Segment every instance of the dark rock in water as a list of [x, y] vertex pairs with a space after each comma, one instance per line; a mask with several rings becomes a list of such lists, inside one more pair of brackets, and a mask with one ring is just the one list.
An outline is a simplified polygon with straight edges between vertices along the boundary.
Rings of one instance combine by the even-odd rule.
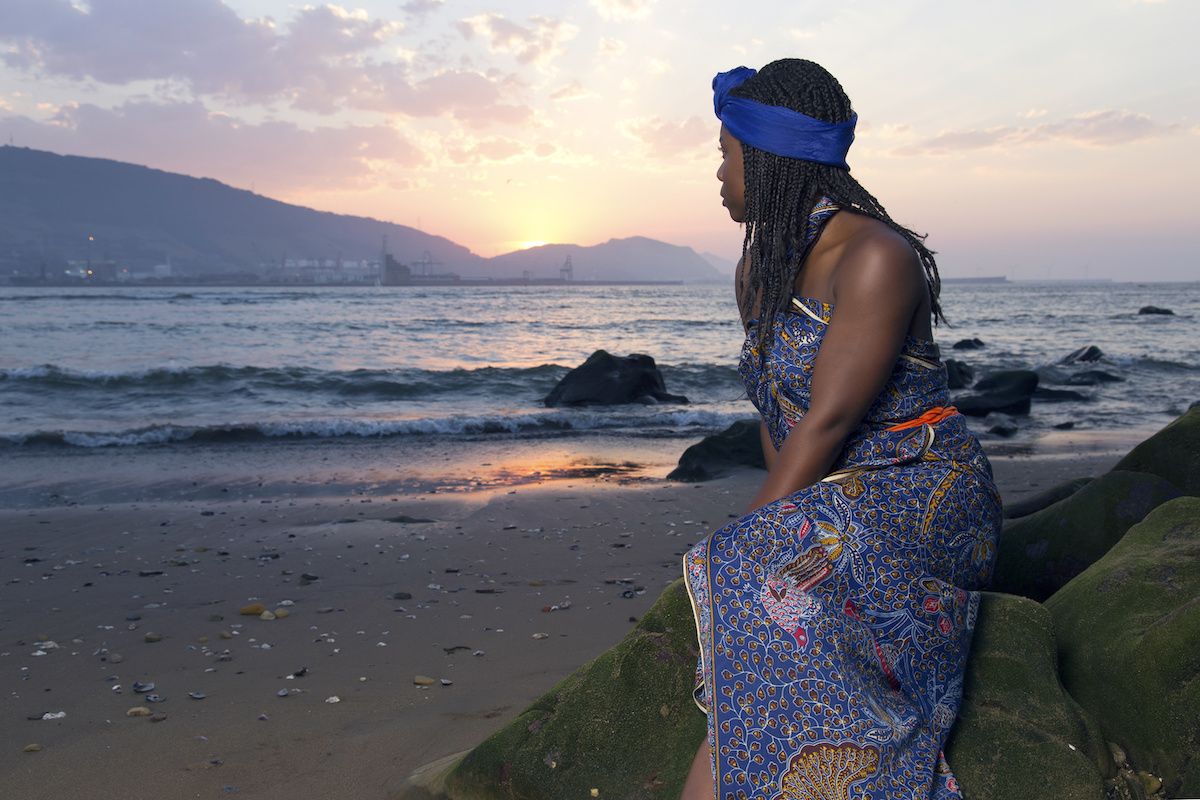
[[1033, 395], [1034, 399], [1049, 402], [1070, 402], [1087, 401], [1092, 398], [1079, 392], [1072, 390], [1056, 389], [1038, 386]]
[[948, 387], [951, 389], [960, 389], [969, 387], [974, 379], [974, 369], [962, 361], [948, 358], [945, 362], [948, 378]]
[[1065, 383], [1068, 385], [1076, 385], [1089, 386], [1107, 383], [1124, 382], [1124, 378], [1106, 371], [1093, 369], [1082, 371], [1066, 378]]
[[1150, 305], [1139, 308], [1138, 315], [1174, 315], [1174, 312], [1170, 309]]
[[1060, 360], [1059, 364], [1088, 363], [1096, 361], [1104, 357], [1104, 352], [1098, 347], [1093, 345], [1089, 345], [1082, 348], [1077, 349]]
[[1031, 398], [1038, 385], [1038, 377], [1035, 372], [1028, 370], [1007, 370], [987, 374], [972, 387], [975, 393], [955, 400], [954, 404], [961, 413], [972, 416], [982, 417], [994, 412], [1021, 415], [1029, 413]]
[[1022, 597], [984, 592], [965, 680], [962, 706], [945, 748], [946, 759], [969, 800], [1097, 800], [1104, 797], [1104, 779], [1111, 771], [1105, 744], [1094, 718], [1083, 712], [1058, 682], [1053, 620], [1045, 607]]
[[600, 788], [602, 798], [677, 798], [696, 748], [705, 735], [706, 721], [691, 699], [698, 652], [692, 610], [682, 579], [672, 583], [624, 640], [562, 681], [505, 727], [467, 754], [445, 777], [444, 788], [448, 797], [544, 799], [589, 798], [593, 788]]
[[1061, 501], [1005, 525], [1002, 533], [991, 588], [1043, 601], [1102, 556], [1135, 524], [1156, 507], [1179, 496], [1179, 490], [1165, 479], [1147, 473], [1116, 471], [1100, 476]]
[[1003, 502], [1003, 514], [1006, 519], [1015, 519], [1027, 516], [1062, 500], [1072, 495], [1094, 479], [1090, 477], [1081, 477], [1057, 485], [1043, 491], [1014, 502]]
[[959, 350], [972, 350], [984, 348], [985, 344], [982, 340], [976, 337], [971, 337], [973, 338], [962, 339], [956, 342], [952, 345], [952, 349]]
[[1074, 429], [1076, 423], [1070, 419], [1066, 421], [1055, 424], [1051, 427], [1057, 430], [1070, 430]]
[[1014, 419], [1006, 414], [1000, 413], [993, 413], [988, 415], [985, 421], [988, 426], [987, 431], [991, 434], [1007, 438], [1016, 434], [1019, 429]]
[[1098, 720], [1105, 738], [1119, 743], [1135, 766], [1161, 777], [1166, 797], [1200, 797], [1200, 661], [1200, 604], [1200, 497], [1182, 497], [1159, 506], [1122, 538], [1104, 557], [1050, 598], [1046, 604], [1054, 619], [1062, 684], [1081, 706]]
[[1113, 469], [1153, 473], [1171, 482], [1185, 494], [1200, 497], [1200, 407], [1192, 409], [1132, 450]]
[[666, 393], [664, 381], [652, 357], [642, 354], [633, 354], [623, 357], [615, 356], [603, 350], [597, 350], [582, 364], [566, 374], [543, 400], [547, 407], [567, 405], [604, 405], [659, 402], [688, 403], [687, 397]]
[[687, 482], [706, 481], [719, 476], [732, 467], [744, 465], [766, 469], [761, 443], [758, 419], [737, 421], [720, 433], [706, 437], [698, 443], [687, 448], [681, 456], [677, 467], [668, 475], [666, 479]]

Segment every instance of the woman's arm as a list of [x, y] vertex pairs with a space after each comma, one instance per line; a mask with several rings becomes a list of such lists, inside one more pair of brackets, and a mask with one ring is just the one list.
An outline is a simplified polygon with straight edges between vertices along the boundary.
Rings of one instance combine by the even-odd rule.
[[915, 313], [920, 306], [925, 283], [914, 253], [905, 245], [874, 237], [848, 253], [834, 275], [835, 312], [826, 330], [813, 369], [809, 410], [794, 426], [768, 468], [768, 475], [752, 502], [751, 509], [770, 503], [815, 483], [828, 474], [850, 433], [858, 426], [890, 376]]
[[776, 450], [772, 441], [765, 421], [761, 421], [759, 429], [760, 435], [760, 441], [766, 467], [768, 471], [773, 469], [776, 456]]

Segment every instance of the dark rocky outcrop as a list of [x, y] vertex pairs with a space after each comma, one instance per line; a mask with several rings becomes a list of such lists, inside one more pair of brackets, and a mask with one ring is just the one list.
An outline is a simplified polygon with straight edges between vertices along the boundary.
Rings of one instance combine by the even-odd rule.
[[1020, 415], [1029, 413], [1031, 399], [1038, 384], [1038, 374], [1030, 370], [1005, 370], [986, 374], [972, 387], [974, 393], [954, 400], [954, 404], [961, 413], [972, 416], [984, 416], [993, 412]]
[[969, 387], [974, 379], [974, 369], [964, 362], [953, 359], [947, 359], [945, 363], [948, 379], [948, 385], [950, 389], [961, 389]]
[[1005, 438], [1013, 436], [1019, 431], [1019, 427], [1014, 419], [1006, 414], [1000, 413], [993, 413], [988, 415], [985, 421], [988, 433]]
[[969, 800], [1098, 800], [1104, 796], [1104, 780], [1109, 771], [1106, 748], [1095, 723], [1059, 685], [1052, 618], [1041, 604], [1009, 595], [984, 593], [964, 687], [964, 697], [958, 720], [945, 747], [947, 760]]
[[1116, 465], [1114, 469], [1153, 473], [1171, 482], [1187, 495], [1200, 496], [1200, 408], [1193, 408], [1156, 434], [1137, 446]]
[[1165, 479], [1146, 473], [1114, 471], [1089, 482], [1059, 502], [1007, 524], [1001, 535], [992, 588], [998, 591], [1044, 600], [1101, 557], [1135, 524], [1158, 505], [1179, 496], [1179, 490]]
[[1104, 357], [1104, 352], [1098, 347], [1093, 345], [1089, 345], [1078, 349], [1069, 354], [1059, 361], [1060, 364], [1086, 363], [1097, 361]]
[[980, 339], [976, 337], [962, 339], [952, 344], [952, 349], [959, 350], [975, 350], [985, 347], [985, 343]]
[[760, 438], [760, 424], [757, 418], [738, 421], [719, 433], [706, 437], [699, 442], [687, 448], [681, 456], [677, 468], [667, 475], [668, 480], [688, 482], [706, 481], [719, 476], [736, 466], [748, 466], [766, 469]]
[[1003, 510], [1005, 519], [1017, 519], [1041, 510], [1070, 496], [1094, 479], [1090, 477], [1080, 477], [1057, 485], [1038, 493], [1029, 496], [1019, 501], [1011, 502], [1005, 501]]
[[603, 350], [597, 350], [582, 364], [566, 374], [544, 399], [545, 406], [607, 405], [633, 403], [664, 402], [687, 403], [687, 397], [667, 393], [662, 376], [651, 356], [640, 354], [633, 354], [623, 357], [615, 356]]
[[1170, 309], [1150, 305], [1141, 307], [1138, 311], [1138, 315], [1174, 315], [1174, 312]]
[[1098, 721], [1105, 737], [1126, 750], [1132, 763], [1161, 777], [1167, 797], [1200, 797], [1200, 600], [1200, 498], [1182, 497], [1163, 504], [1131, 529], [1106, 555], [1045, 602], [1054, 619], [1062, 681], [1068, 692]]

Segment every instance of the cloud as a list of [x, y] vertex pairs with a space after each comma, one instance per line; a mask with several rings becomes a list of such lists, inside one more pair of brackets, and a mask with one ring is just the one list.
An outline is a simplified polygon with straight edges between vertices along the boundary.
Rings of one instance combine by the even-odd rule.
[[562, 86], [550, 93], [549, 98], [556, 101], [568, 101], [581, 99], [589, 97], [594, 94], [585, 89], [580, 81], [575, 79]]
[[600, 56], [606, 58], [610, 58], [622, 55], [626, 50], [626, 44], [619, 40], [608, 37], [602, 37], [599, 43], [598, 50]]
[[664, 159], [675, 157], [694, 151], [706, 143], [715, 143], [718, 134], [713, 126], [696, 115], [680, 122], [674, 122], [657, 117], [628, 120], [623, 127], [626, 133], [643, 144], [651, 157]]
[[589, 0], [592, 7], [605, 19], [618, 21], [639, 20], [648, 16], [657, 0]]
[[65, 153], [111, 158], [189, 174], [216, 178], [240, 187], [255, 183], [260, 190], [283, 192], [299, 189], [329, 189], [362, 187], [376, 182], [381, 163], [399, 168], [418, 166], [426, 161], [422, 152], [395, 129], [382, 125], [303, 129], [290, 122], [270, 121], [251, 125], [228, 116], [211, 112], [198, 102], [160, 103], [141, 101], [106, 109], [90, 104], [64, 106], [47, 123], [20, 116], [0, 117], [0, 132], [13, 135], [16, 144]]
[[578, 33], [578, 27], [563, 20], [538, 16], [530, 16], [528, 27], [517, 24], [497, 13], [486, 13], [460, 20], [457, 24], [459, 31], [466, 37], [480, 36], [488, 41], [491, 52], [510, 54], [520, 63], [544, 66], [563, 52], [564, 45]]
[[442, 7], [444, 0], [410, 0], [400, 6], [401, 10], [410, 18], [422, 19]]
[[475, 164], [483, 162], [494, 162], [507, 161], [523, 153], [524, 147], [520, 142], [510, 139], [499, 137], [492, 137], [468, 143], [451, 145], [446, 148], [447, 154], [455, 164]]
[[79, 80], [90, 79], [109, 84], [123, 84], [138, 80], [177, 79], [189, 83], [197, 92], [257, 97], [271, 97], [344, 78], [347, 67], [354, 66], [356, 55], [379, 45], [399, 31], [399, 24], [370, 19], [363, 13], [351, 13], [337, 5], [306, 6], [297, 11], [287, 28], [280, 31], [271, 19], [242, 19], [220, 0], [93, 0], [85, 9], [64, 0], [14, 0], [0, 21], [0, 40], [9, 46], [1, 58], [11, 67]]
[[1013, 147], [1048, 142], [1062, 142], [1088, 147], [1110, 147], [1172, 134], [1181, 129], [1179, 125], [1158, 123], [1145, 114], [1123, 110], [1103, 110], [1082, 113], [1056, 122], [1046, 122], [1033, 126], [1000, 126], [983, 129], [967, 129], [945, 132], [921, 142], [899, 148], [895, 152], [901, 155], [923, 154], [938, 155], [996, 147]]
[[[65, 0], [3, 0], [8, 6], [0, 20], [0, 62], [27, 72], [119, 85], [145, 80], [176, 80], [197, 97], [263, 105], [281, 100], [298, 109], [327, 115], [349, 108], [422, 116], [449, 115], [477, 125], [525, 121], [532, 112], [507, 95], [520, 93], [520, 84], [502, 75], [455, 67], [435, 74], [414, 72], [414, 63], [432, 61], [400, 52], [393, 61], [379, 60], [376, 53], [403, 29], [400, 23], [371, 18], [364, 11], [349, 11], [335, 4], [301, 6], [284, 27], [269, 18], [244, 19], [219, 0], [92, 0], [85, 10]], [[537, 17], [517, 60], [538, 60], [555, 53], [567, 31], [563, 24]], [[438, 4], [425, 0], [414, 0], [411, 11], [428, 13]], [[517, 47], [519, 42], [503, 37], [500, 46]]]

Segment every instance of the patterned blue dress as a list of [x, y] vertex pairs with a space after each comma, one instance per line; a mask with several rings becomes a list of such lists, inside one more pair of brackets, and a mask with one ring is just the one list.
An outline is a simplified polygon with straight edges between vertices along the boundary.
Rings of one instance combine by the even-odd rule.
[[[948, 800], [962, 796], [941, 751], [961, 701], [964, 671], [982, 588], [990, 578], [1001, 520], [1000, 502], [984, 452], [949, 402], [946, 371], [934, 343], [909, 336], [885, 386], [835, 462], [832, 473], [814, 485], [748, 513], [712, 534], [684, 555], [684, 573], [695, 611], [700, 651], [695, 699], [706, 715], [717, 799], [850, 800]], [[760, 369], [756, 324], [751, 322], [738, 369], [777, 449], [809, 406], [811, 370], [833, 307], [810, 298], [794, 297], [789, 312], [777, 315], [764, 366]], [[823, 202], [809, 219], [812, 239], [838, 207]]]

